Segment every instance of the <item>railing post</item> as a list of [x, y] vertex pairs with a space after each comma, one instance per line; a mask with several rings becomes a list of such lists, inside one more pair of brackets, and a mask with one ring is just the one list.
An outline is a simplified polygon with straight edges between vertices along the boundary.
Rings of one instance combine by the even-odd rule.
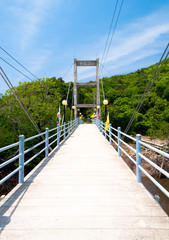
[[59, 146], [60, 142], [60, 125], [58, 123], [57, 132], [57, 146]]
[[103, 125], [104, 127], [103, 122], [102, 120], [102, 122], [102, 133], [103, 135], [104, 131]]
[[102, 132], [102, 129], [101, 120], [99, 120], [100, 132]]
[[64, 141], [66, 136], [65, 135], [65, 121], [64, 124]]
[[70, 124], [68, 120], [68, 137], [70, 134]]
[[21, 154], [19, 157], [19, 168], [20, 166], [19, 175], [19, 183], [23, 183], [24, 181], [24, 135], [20, 135], [19, 138], [19, 154]]
[[46, 128], [45, 139], [46, 137], [45, 142], [45, 148], [46, 146], [45, 151], [45, 158], [48, 158], [49, 148], [48, 149], [49, 145], [49, 130], [50, 129]]
[[121, 144], [121, 127], [118, 127], [118, 156], [121, 157], [121, 148], [120, 150]]
[[142, 135], [138, 134], [136, 136], [136, 170], [137, 182], [140, 183], [141, 183], [142, 179], [141, 181], [141, 169], [140, 171], [139, 166], [141, 166], [141, 156], [140, 158], [139, 153], [141, 153], [141, 143], [138, 142], [141, 141], [141, 136]]
[[71, 121], [71, 134], [72, 132], [72, 119]]
[[112, 127], [111, 129], [112, 125], [113, 124], [109, 124], [109, 141], [111, 146], [112, 144], [112, 138], [111, 140], [112, 136]]
[[107, 139], [107, 137], [106, 132], [107, 134], [106, 127], [106, 121], [105, 123], [105, 127], [104, 131], [105, 135], [105, 139]]

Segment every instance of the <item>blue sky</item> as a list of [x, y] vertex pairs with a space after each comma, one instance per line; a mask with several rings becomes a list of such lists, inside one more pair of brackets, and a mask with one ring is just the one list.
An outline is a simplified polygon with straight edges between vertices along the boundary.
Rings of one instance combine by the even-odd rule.
[[[102, 59], [104, 49], [113, 13], [115, 6], [116, 0], [42, 0], [6, 0], [0, 2], [0, 27], [1, 33], [0, 46], [12, 55], [39, 78], [54, 77], [64, 77], [64, 81], [73, 81], [73, 68], [66, 74], [67, 71], [73, 62], [73, 57], [82, 60], [93, 59], [98, 58]], [[160, 57], [166, 46], [169, 40], [169, 0], [124, 0], [123, 6], [117, 26], [108, 55], [104, 64], [105, 68], [101, 68], [100, 77], [131, 72], [143, 67], [146, 67], [159, 61]], [[19, 82], [27, 81], [28, 80], [0, 60], [0, 64], [13, 84], [17, 86]], [[91, 80], [95, 79], [95, 68], [78, 68], [78, 80], [83, 80], [87, 79]], [[35, 79], [18, 65], [0, 49], [0, 56], [33, 79]], [[0, 92], [3, 93], [8, 89], [1, 77], [0, 80]], [[119, 0], [119, 7], [122, 0]]]

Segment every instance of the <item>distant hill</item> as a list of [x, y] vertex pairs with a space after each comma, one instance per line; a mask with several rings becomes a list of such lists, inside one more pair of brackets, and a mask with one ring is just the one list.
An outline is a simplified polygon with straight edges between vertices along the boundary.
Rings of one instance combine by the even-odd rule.
[[[157, 65], [157, 63], [149, 67], [140, 69], [133, 73], [122, 75], [113, 76], [108, 78], [106, 76], [102, 79], [104, 84], [105, 94], [106, 97], [109, 101], [109, 107], [110, 117], [112, 124], [116, 127], [121, 126], [124, 131], [136, 107], [139, 102], [142, 95]], [[146, 98], [130, 129], [129, 133], [137, 133], [146, 134], [154, 137], [167, 138], [169, 134], [169, 59], [167, 59], [160, 72], [157, 78], [154, 82], [151, 89]]]
[[[109, 102], [108, 109], [110, 116], [110, 121], [114, 127], [121, 126], [122, 130], [124, 131], [150, 79], [157, 65], [156, 64], [149, 67], [140, 69], [133, 73], [122, 75], [117, 75], [110, 77], [104, 77], [103, 80], [105, 95]], [[67, 97], [68, 83], [66, 83], [60, 78], [56, 79], [54, 76], [53, 78], [39, 79], [34, 82], [27, 82], [21, 83], [16, 89], [22, 100], [37, 124], [42, 131], [47, 127], [51, 128], [56, 126], [56, 118], [59, 106], [61, 106], [61, 116], [63, 112], [62, 100]], [[167, 138], [169, 131], [169, 60], [168, 58], [164, 66], [163, 66], [157, 79], [154, 83], [139, 112], [129, 131], [130, 134], [139, 133], [153, 137]], [[17, 141], [19, 134], [23, 134], [27, 137], [37, 133], [33, 126], [19, 105], [11, 91], [10, 90], [0, 97], [0, 137], [1, 147]], [[96, 96], [96, 89], [93, 87], [78, 88], [78, 103], [93, 103]], [[66, 121], [70, 120], [70, 116], [72, 101], [73, 82], [71, 84], [68, 102], [68, 106], [66, 109]], [[91, 116], [93, 109], [81, 109], [82, 113], [86, 118]], [[104, 107], [102, 103], [101, 108], [102, 118], [104, 121]], [[102, 89], [100, 84], [101, 103], [103, 101]]]

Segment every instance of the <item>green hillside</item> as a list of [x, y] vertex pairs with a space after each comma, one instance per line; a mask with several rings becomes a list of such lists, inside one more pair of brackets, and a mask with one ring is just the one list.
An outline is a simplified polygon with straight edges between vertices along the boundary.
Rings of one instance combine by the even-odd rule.
[[[146, 87], [146, 86], [152, 75], [156, 65], [149, 66], [151, 67], [141, 69], [133, 73], [122, 75], [113, 76], [109, 78], [105, 76], [103, 79], [105, 95], [109, 102], [108, 108], [110, 115], [110, 120], [113, 126], [116, 127], [121, 126], [123, 131], [124, 131]], [[18, 87], [16, 87], [18, 94], [28, 109], [30, 113], [42, 131], [47, 127], [52, 128], [56, 126], [56, 120], [57, 112], [62, 100], [66, 98], [68, 87], [68, 83], [65, 83], [61, 78], [57, 79], [54, 76], [53, 78], [39, 79], [34, 82], [28, 82], [20, 83]], [[154, 83], [140, 111], [137, 115], [135, 120], [129, 132], [131, 134], [140, 133], [145, 135], [149, 135], [153, 137], [167, 138], [169, 131], [169, 60], [168, 58], [157, 79]], [[28, 118], [19, 105], [9, 89], [5, 94], [0, 96], [0, 106], [1, 110], [0, 115], [0, 137], [1, 147], [12, 143], [18, 141], [18, 135], [23, 134], [27, 137], [37, 133], [30, 122]], [[95, 89], [91, 87], [84, 88], [79, 88], [78, 100], [82, 103], [93, 103], [94, 97]], [[69, 104], [66, 110], [66, 121], [70, 120], [70, 116], [72, 97], [73, 83], [71, 83], [70, 92], [68, 102]], [[86, 118], [90, 116], [93, 110], [89, 109], [86, 110], [82, 109], [82, 113]], [[102, 113], [102, 117], [104, 117], [104, 106], [101, 106]], [[104, 100], [101, 92], [101, 102]], [[61, 110], [63, 114], [63, 109], [61, 105]]]
[[[139, 70], [134, 73], [123, 75], [113, 76], [109, 78], [103, 78], [104, 85], [106, 98], [109, 100], [109, 107], [111, 122], [115, 127], [121, 126], [123, 131], [124, 131], [148, 83], [157, 65], [156, 64], [147, 68], [143, 68]], [[169, 58], [166, 62], [162, 68], [156, 80], [153, 84], [151, 89], [146, 98], [129, 132], [132, 133], [137, 133], [146, 134], [154, 137], [167, 138], [169, 134]]]

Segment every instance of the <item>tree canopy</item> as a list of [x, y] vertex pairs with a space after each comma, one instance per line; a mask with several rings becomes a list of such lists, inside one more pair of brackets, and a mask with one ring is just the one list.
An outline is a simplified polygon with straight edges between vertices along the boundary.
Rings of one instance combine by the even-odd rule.
[[[124, 131], [154, 71], [156, 64], [147, 68], [143, 68], [133, 73], [122, 75], [117, 75], [103, 78], [104, 89], [106, 98], [109, 102], [108, 109], [110, 117], [110, 121], [114, 127], [121, 126], [123, 132]], [[16, 88], [17, 92], [41, 131], [44, 131], [46, 127], [52, 128], [56, 126], [56, 119], [59, 106], [61, 106], [61, 110], [63, 114], [62, 100], [67, 98], [68, 83], [64, 82], [62, 78], [54, 78], [38, 79], [33, 82], [24, 82], [19, 84]], [[169, 60], [168, 58], [160, 72], [157, 79], [154, 83], [132, 125], [129, 132], [131, 134], [139, 133], [153, 137], [167, 138], [169, 131]], [[36, 130], [16, 100], [11, 90], [8, 90], [4, 95], [0, 95], [0, 106], [1, 110], [0, 115], [0, 137], [1, 147], [8, 145], [17, 141], [20, 134], [23, 134], [27, 137], [37, 134]], [[81, 103], [93, 103], [96, 90], [94, 87], [84, 87], [78, 89], [78, 101]], [[68, 102], [68, 106], [66, 109], [66, 121], [70, 120], [70, 116], [72, 101], [73, 82], [71, 84]], [[93, 110], [89, 109], [82, 114], [87, 118], [91, 116]], [[102, 117], [104, 117], [104, 106], [101, 104], [101, 109]], [[101, 103], [103, 102], [103, 96], [101, 91]]]

